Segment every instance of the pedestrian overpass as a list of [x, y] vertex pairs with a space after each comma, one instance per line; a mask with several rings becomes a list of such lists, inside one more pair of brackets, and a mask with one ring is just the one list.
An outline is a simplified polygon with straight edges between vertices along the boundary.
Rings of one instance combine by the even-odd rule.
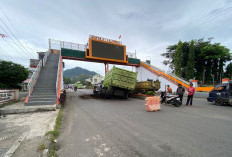
[[[135, 66], [138, 73], [137, 81], [145, 81], [148, 79], [159, 79], [161, 82], [161, 90], [165, 90], [166, 85], [170, 85], [175, 92], [178, 84], [182, 84], [185, 88], [189, 88], [189, 82], [183, 79], [172, 74], [168, 74], [158, 68], [140, 60], [141, 59], [137, 59], [136, 54], [126, 52], [126, 46], [119, 41], [109, 39], [95, 36], [90, 36], [88, 43], [86, 45], [69, 42], [62, 41], [49, 39], [49, 49], [44, 55], [43, 59], [41, 59], [36, 67], [35, 71], [32, 76], [31, 80], [28, 85], [28, 95], [25, 101], [25, 105], [50, 105], [59, 104], [60, 94], [63, 88], [63, 59], [92, 62], [103, 63], [105, 64], [105, 73], [107, 73], [109, 69], [109, 64], [112, 64], [128, 66]], [[197, 87], [196, 90], [199, 91], [209, 91], [213, 88], [206, 87]]]

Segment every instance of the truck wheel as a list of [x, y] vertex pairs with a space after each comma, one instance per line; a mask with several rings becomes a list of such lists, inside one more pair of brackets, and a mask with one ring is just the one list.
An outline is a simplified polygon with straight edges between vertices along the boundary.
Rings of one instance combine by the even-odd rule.
[[129, 92], [125, 92], [124, 95], [124, 99], [128, 99]]
[[111, 94], [106, 88], [104, 94], [106, 95], [104, 95], [106, 99], [110, 99], [111, 98]]
[[101, 97], [105, 97], [105, 90], [107, 89], [102, 88], [100, 91], [100, 93]]

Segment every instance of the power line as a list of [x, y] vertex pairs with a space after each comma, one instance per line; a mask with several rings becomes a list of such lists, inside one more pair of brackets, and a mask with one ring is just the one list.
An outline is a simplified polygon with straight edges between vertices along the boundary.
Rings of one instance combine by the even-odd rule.
[[[10, 19], [6, 14], [2, 8], [0, 6], [0, 9], [3, 14], [6, 18], [10, 24], [14, 29], [16, 32], [17, 33], [18, 33], [17, 29], [16, 29]], [[27, 44], [23, 39], [23, 43], [27, 45]], [[38, 51], [38, 49], [36, 50], [35, 48], [35, 51]], [[25, 47], [26, 47], [26, 46], [25, 45]], [[27, 48], [28, 48], [28, 47], [27, 46]]]
[[11, 36], [10, 37], [6, 30], [1, 26], [3, 25], [0, 25], [0, 26], [5, 33], [11, 40], [15, 42], [16, 45], [20, 48], [22, 52], [24, 52], [25, 55], [30, 59], [30, 58], [29, 54], [24, 51], [14, 40]]
[[[31, 47], [25, 46], [26, 47], [29, 49], [31, 49], [37, 52], [42, 50], [39, 49], [36, 49]], [[11, 44], [15, 44], [16, 46], [17, 43], [6, 40], [2, 40], [2, 41], [7, 42]]]
[[204, 19], [200, 19], [196, 21], [192, 24], [191, 23], [190, 28], [187, 28], [182, 31], [187, 31], [191, 29], [192, 29], [198, 25], [207, 23], [208, 22], [216, 19], [217, 18], [218, 18], [231, 12], [232, 12], [232, 4], [228, 6], [227, 6], [219, 11], [214, 13], [210, 15], [208, 15], [204, 17], [202, 18]]
[[[0, 50], [1, 54], [2, 54], [10, 60], [12, 60], [16, 61], [12, 56], [7, 53], [7, 51], [6, 51], [2, 48], [0, 46]], [[6, 54], [4, 54], [5, 51]]]
[[6, 51], [2, 48], [0, 46], [0, 55], [1, 53], [4, 57], [5, 56], [6, 59], [3, 60], [9, 59], [8, 60], [13, 62], [18, 63], [26, 67], [28, 65], [24, 63], [26, 62], [22, 62], [22, 60], [18, 58], [14, 58]]
[[[23, 49], [21, 48], [24, 52], [28, 53], [30, 55], [31, 55], [30, 52], [25, 49], [25, 47], [22, 45], [22, 43], [19, 41], [17, 39], [9, 27], [5, 24], [5, 22], [0, 18], [0, 21], [2, 21], [2, 22], [4, 25], [12, 35], [19, 44], [20, 45], [23, 47]], [[13, 39], [11, 38], [13, 40]], [[9, 35], [8, 35], [9, 36]], [[24, 50], [23, 49], [24, 49]], [[24, 51], [25, 50], [25, 51]]]
[[179, 33], [191, 30], [201, 24], [201, 25], [213, 20], [217, 19], [224, 15], [229, 13], [232, 12], [232, 2], [231, 2], [226, 5], [228, 6], [223, 7], [218, 11], [214, 12], [213, 14], [207, 15], [194, 21], [193, 23], [185, 26], [185, 28], [184, 28], [179, 32], [173, 33], [172, 36], [174, 36], [178, 33]]

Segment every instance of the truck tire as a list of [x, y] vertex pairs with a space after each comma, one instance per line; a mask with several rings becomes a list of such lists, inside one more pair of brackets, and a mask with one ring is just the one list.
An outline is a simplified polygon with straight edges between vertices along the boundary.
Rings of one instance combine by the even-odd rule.
[[125, 91], [124, 94], [123, 98], [126, 99], [128, 99], [129, 92]]
[[111, 97], [111, 92], [106, 89], [105, 90], [104, 94], [105, 92], [104, 96], [106, 99], [110, 99]]

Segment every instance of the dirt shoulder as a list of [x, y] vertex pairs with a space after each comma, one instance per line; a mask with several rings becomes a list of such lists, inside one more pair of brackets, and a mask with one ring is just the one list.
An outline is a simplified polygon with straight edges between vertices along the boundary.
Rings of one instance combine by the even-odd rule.
[[15, 142], [23, 133], [27, 133], [25, 139], [14, 153], [12, 156], [18, 157], [25, 156], [38, 156], [37, 148], [39, 144], [40, 143], [44, 141], [46, 137], [45, 136], [46, 132], [50, 131], [54, 129], [55, 121], [58, 113], [58, 109], [57, 111], [42, 112], [36, 113], [21, 114], [9, 115], [0, 118], [0, 127], [1, 125], [0, 134], [0, 151], [0, 156], [4, 155], [12, 146]]

